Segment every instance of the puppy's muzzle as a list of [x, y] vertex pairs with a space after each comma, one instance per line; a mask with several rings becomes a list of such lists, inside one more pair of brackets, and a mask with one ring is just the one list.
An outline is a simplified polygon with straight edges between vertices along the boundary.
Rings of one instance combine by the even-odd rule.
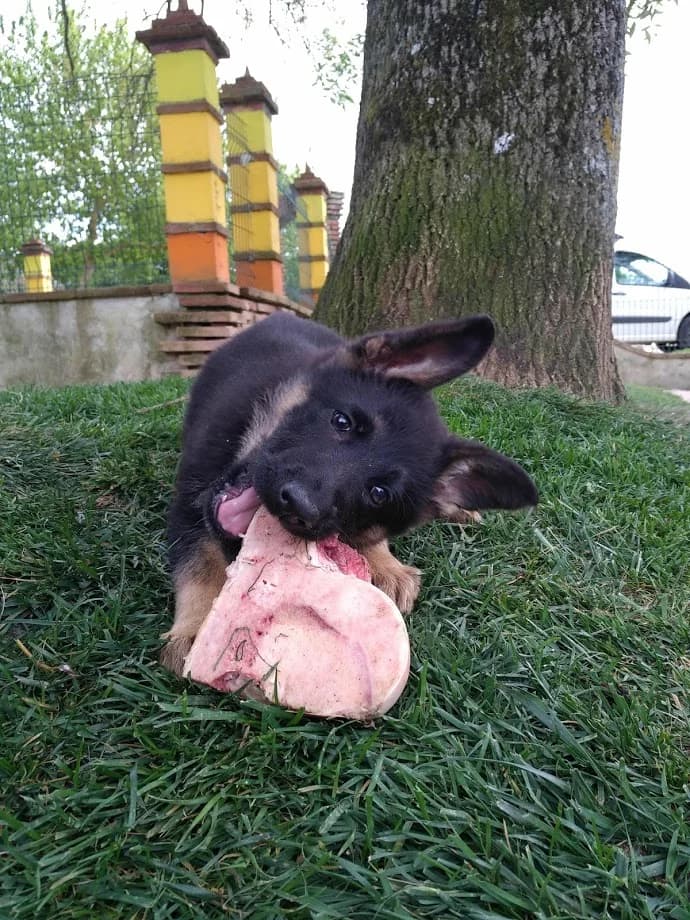
[[281, 487], [279, 494], [280, 511], [278, 515], [283, 525], [294, 534], [312, 540], [322, 539], [337, 532], [333, 515], [336, 509], [329, 507], [321, 507], [306, 487], [297, 480], [291, 480]]
[[298, 482], [294, 481], [286, 483], [281, 489], [279, 497], [282, 511], [282, 516], [286, 522], [306, 531], [316, 529], [321, 516], [320, 510], [305, 487]]

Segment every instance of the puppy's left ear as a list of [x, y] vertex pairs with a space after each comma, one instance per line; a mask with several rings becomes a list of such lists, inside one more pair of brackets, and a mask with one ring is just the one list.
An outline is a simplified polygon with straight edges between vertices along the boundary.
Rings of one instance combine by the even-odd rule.
[[429, 506], [427, 520], [438, 518], [451, 521], [464, 522], [469, 518], [467, 512], [489, 509], [515, 509], [535, 505], [538, 500], [537, 490], [532, 480], [520, 465], [500, 453], [492, 450], [478, 442], [451, 437], [447, 443], [444, 453], [444, 467], [436, 482]]
[[485, 355], [493, 342], [495, 330], [491, 318], [485, 315], [477, 315], [460, 319], [434, 322], [415, 327], [369, 334], [353, 341], [345, 347], [349, 362], [362, 369], [376, 371], [390, 377], [404, 378], [428, 389], [438, 386], [465, 373], [475, 367]]

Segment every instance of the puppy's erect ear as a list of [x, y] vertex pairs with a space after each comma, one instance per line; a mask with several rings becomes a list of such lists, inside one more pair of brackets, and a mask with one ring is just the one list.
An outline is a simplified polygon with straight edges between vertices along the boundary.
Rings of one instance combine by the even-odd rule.
[[451, 437], [446, 445], [444, 468], [435, 484], [426, 519], [440, 518], [451, 521], [464, 522], [469, 518], [467, 512], [489, 509], [516, 509], [537, 504], [538, 493], [530, 477], [516, 462], [478, 442]]
[[348, 347], [349, 358], [358, 368], [376, 370], [388, 376], [405, 378], [427, 388], [433, 388], [467, 372], [478, 364], [491, 346], [494, 336], [494, 325], [489, 316], [478, 315], [456, 320], [435, 322], [412, 328], [369, 334], [353, 341]]

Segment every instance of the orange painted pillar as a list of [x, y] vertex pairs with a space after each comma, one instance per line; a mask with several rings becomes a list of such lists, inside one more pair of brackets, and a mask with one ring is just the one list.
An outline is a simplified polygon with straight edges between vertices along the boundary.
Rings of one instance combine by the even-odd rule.
[[154, 56], [156, 73], [162, 150], [169, 268], [174, 291], [190, 293], [226, 289], [230, 279], [229, 271], [225, 201], [227, 175], [223, 169], [220, 127], [224, 119], [220, 110], [215, 67], [219, 59], [230, 56], [227, 47], [214, 30], [198, 15], [188, 9], [186, 0], [180, 0], [177, 10], [169, 12], [165, 19], [156, 19], [149, 30], [136, 32], [136, 36]]
[[221, 105], [226, 114], [230, 151], [228, 159], [232, 205], [234, 244], [233, 256], [238, 286], [252, 287], [282, 295], [284, 291], [282, 258], [280, 252], [280, 241], [277, 176], [279, 166], [273, 156], [272, 141], [272, 116], [279, 111], [265, 85], [254, 79], [248, 72], [234, 82], [223, 86], [220, 95]]

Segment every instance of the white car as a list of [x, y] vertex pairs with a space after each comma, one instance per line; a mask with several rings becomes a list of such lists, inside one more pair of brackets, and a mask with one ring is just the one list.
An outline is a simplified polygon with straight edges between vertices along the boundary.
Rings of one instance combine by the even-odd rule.
[[690, 348], [690, 283], [664, 264], [640, 252], [628, 248], [623, 241], [617, 241], [614, 253], [614, 266], [612, 286], [612, 313], [613, 335], [616, 340], [632, 344], [656, 344], [665, 351], [677, 348]]

